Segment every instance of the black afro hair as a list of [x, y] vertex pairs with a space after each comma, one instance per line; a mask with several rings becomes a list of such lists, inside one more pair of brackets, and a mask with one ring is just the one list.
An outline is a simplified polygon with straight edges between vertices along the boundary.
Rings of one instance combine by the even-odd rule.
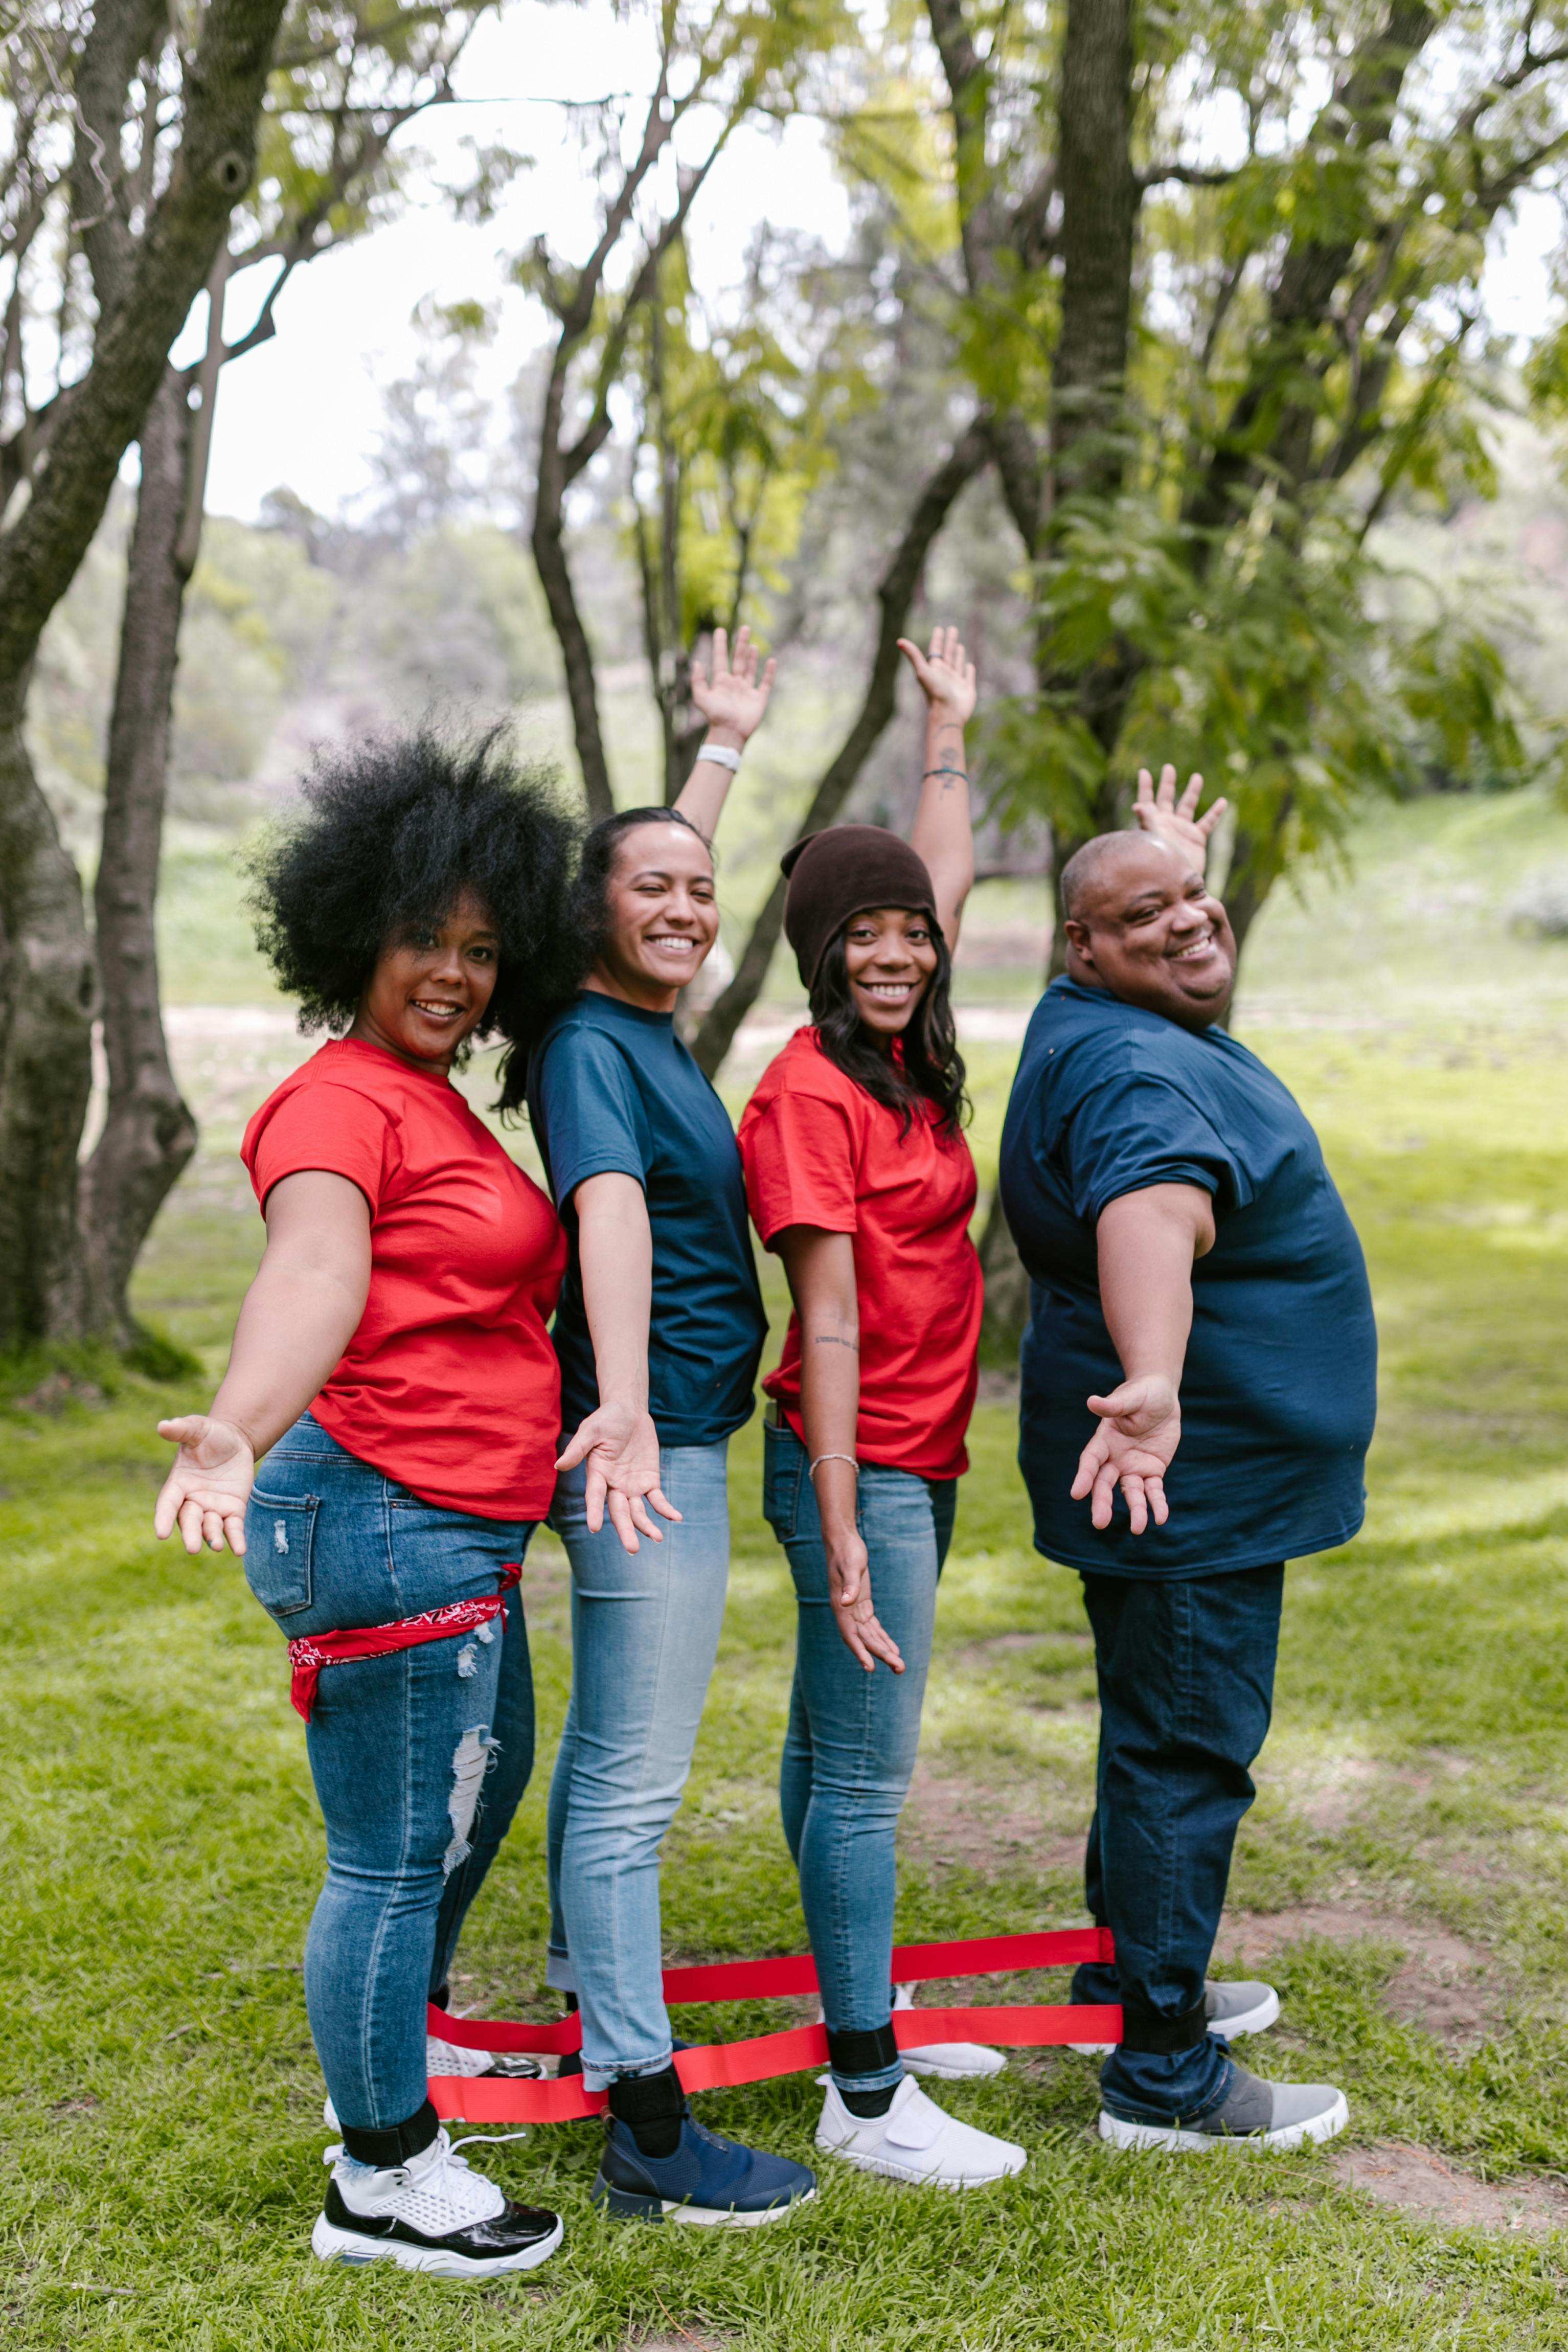
[[[361, 740], [319, 753], [297, 817], [273, 830], [247, 859], [258, 942], [286, 991], [298, 998], [301, 1028], [347, 1028], [382, 949], [397, 933], [440, 921], [462, 895], [471, 893], [486, 907], [500, 942], [496, 990], [477, 1035], [501, 1034], [520, 1062], [553, 1013], [574, 994], [584, 967], [569, 909], [582, 828], [562, 801], [554, 772], [515, 762], [499, 730], [476, 740], [450, 740], [428, 725], [410, 733]], [[520, 1071], [503, 1098], [520, 1096]]]

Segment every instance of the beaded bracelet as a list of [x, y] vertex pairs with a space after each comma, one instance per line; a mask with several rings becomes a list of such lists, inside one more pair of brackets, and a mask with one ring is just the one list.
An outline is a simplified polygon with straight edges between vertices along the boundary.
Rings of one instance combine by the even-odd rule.
[[808, 1475], [813, 1477], [816, 1469], [823, 1463], [829, 1461], [841, 1461], [847, 1463], [853, 1468], [858, 1478], [860, 1468], [858, 1462], [852, 1457], [843, 1454], [829, 1452], [822, 1454], [810, 1462]]

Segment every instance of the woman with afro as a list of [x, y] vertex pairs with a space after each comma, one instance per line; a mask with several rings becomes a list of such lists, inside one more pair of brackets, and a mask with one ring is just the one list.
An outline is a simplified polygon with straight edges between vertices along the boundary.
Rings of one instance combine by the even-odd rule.
[[454, 2150], [427, 2095], [427, 2074], [462, 2071], [474, 2053], [426, 2050], [425, 2001], [442, 1996], [462, 1921], [509, 1823], [532, 1767], [533, 1688], [516, 1575], [533, 1529], [550, 1506], [559, 1424], [559, 1375], [548, 1332], [566, 1256], [554, 1209], [469, 1108], [450, 1076], [476, 1039], [496, 1035], [522, 1056], [575, 976], [563, 921], [577, 830], [545, 780], [510, 768], [495, 740], [455, 748], [428, 731], [349, 747], [318, 766], [297, 822], [275, 835], [254, 865], [261, 941], [306, 1026], [330, 1035], [256, 1113], [242, 1149], [267, 1230], [265, 1255], [238, 1317], [230, 1365], [210, 1411], [160, 1424], [179, 1453], [156, 1507], [157, 1533], [241, 1555], [254, 1595], [289, 1639], [295, 1689], [328, 1836], [328, 1873], [308, 1935], [304, 1979], [311, 2026], [341, 2139], [312, 2243], [318, 2256], [472, 2278], [533, 2267], [560, 2242], [558, 2216], [515, 2204]]

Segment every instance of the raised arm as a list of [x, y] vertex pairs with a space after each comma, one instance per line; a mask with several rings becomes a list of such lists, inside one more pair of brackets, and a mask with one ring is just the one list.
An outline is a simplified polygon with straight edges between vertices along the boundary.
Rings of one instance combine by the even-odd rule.
[[691, 698], [708, 723], [704, 745], [674, 806], [711, 843], [736, 772], [726, 762], [705, 757], [708, 745], [739, 753], [765, 715], [777, 667], [770, 657], [758, 676], [759, 656], [745, 624], [737, 633], [732, 664], [725, 629], [714, 631], [711, 676], [694, 661], [690, 682]]
[[1178, 800], [1176, 792], [1176, 770], [1169, 761], [1162, 767], [1157, 791], [1149, 769], [1139, 770], [1134, 814], [1139, 828], [1175, 846], [1200, 874], [1206, 874], [1210, 840], [1214, 830], [1229, 804], [1222, 795], [1200, 816], [1197, 814], [1204, 781], [1201, 773], [1193, 773]]
[[1150, 1515], [1161, 1526], [1169, 1516], [1162, 1480], [1181, 1439], [1179, 1389], [1192, 1319], [1192, 1266], [1214, 1244], [1212, 1198], [1199, 1186], [1170, 1182], [1126, 1194], [1108, 1204], [1097, 1223], [1097, 1250], [1102, 1311], [1125, 1377], [1111, 1395], [1086, 1400], [1101, 1424], [1082, 1452], [1071, 1492], [1074, 1500], [1092, 1496], [1092, 1522], [1097, 1529], [1111, 1525], [1114, 1487], [1122, 1485], [1133, 1534], [1145, 1533]]
[[955, 626], [933, 631], [929, 653], [924, 656], [910, 640], [898, 641], [926, 698], [927, 710], [922, 788], [911, 840], [932, 877], [938, 919], [950, 953], [956, 950], [964, 906], [974, 880], [974, 854], [965, 730], [976, 706], [978, 681]]
[[826, 1554], [830, 1597], [839, 1632], [859, 1664], [871, 1673], [879, 1658], [899, 1674], [904, 1669], [896, 1644], [874, 1616], [866, 1547], [858, 1530], [856, 1448], [859, 1393], [859, 1319], [852, 1238], [848, 1234], [800, 1224], [784, 1229], [772, 1243], [783, 1261], [800, 1326], [802, 1422]]
[[558, 1471], [586, 1464], [584, 1512], [590, 1531], [599, 1533], [606, 1509], [626, 1551], [637, 1553], [640, 1535], [664, 1540], [648, 1514], [648, 1504], [672, 1522], [682, 1517], [660, 1491], [660, 1443], [649, 1412], [648, 1342], [652, 1305], [653, 1243], [646, 1201], [640, 1182], [628, 1173], [605, 1172], [583, 1180], [574, 1192], [584, 1306], [593, 1347], [600, 1405], [580, 1424], [557, 1461]]
[[284, 1178], [274, 1186], [266, 1203], [267, 1242], [262, 1262], [241, 1307], [228, 1367], [210, 1412], [161, 1421], [158, 1433], [180, 1449], [155, 1506], [154, 1530], [163, 1539], [177, 1527], [188, 1551], [228, 1547], [238, 1556], [246, 1551], [244, 1519], [257, 1460], [311, 1403], [341, 1358], [363, 1315], [371, 1272], [370, 1211], [364, 1196], [347, 1177], [308, 1170]]

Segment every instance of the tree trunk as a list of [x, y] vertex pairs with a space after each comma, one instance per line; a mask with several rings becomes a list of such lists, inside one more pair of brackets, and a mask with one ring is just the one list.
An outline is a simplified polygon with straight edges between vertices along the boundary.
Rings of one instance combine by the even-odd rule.
[[91, 1087], [90, 1033], [96, 981], [78, 877], [34, 775], [23, 737], [24, 691], [16, 688], [0, 704], [0, 1352], [14, 1350], [38, 1338], [80, 1329], [86, 1307], [86, 1277], [77, 1227], [77, 1150]]
[[141, 436], [141, 478], [127, 583], [116, 689], [110, 735], [101, 851], [94, 894], [109, 1097], [104, 1130], [83, 1172], [82, 1222], [91, 1255], [96, 1310], [120, 1345], [132, 1345], [137, 1334], [125, 1293], [136, 1259], [161, 1205], [194, 1150], [198, 1131], [171, 1069], [161, 1015], [154, 921], [172, 696], [183, 600], [190, 572], [182, 543], [191, 488], [193, 417], [183, 375], [168, 368]]
[[615, 813], [597, 701], [594, 659], [577, 601], [565, 551], [562, 516], [559, 507], [549, 510], [541, 501], [536, 512], [531, 541], [536, 565], [562, 656], [575, 740], [590, 816], [596, 823]]
[[1059, 111], [1059, 183], [1062, 204], [1061, 245], [1063, 259], [1061, 326], [1052, 367], [1052, 451], [1057, 497], [1077, 490], [1115, 491], [1124, 468], [1120, 427], [1131, 317], [1133, 261], [1139, 194], [1132, 157], [1134, 47], [1132, 0], [1069, 0], [1062, 58]]
[[[904, 534], [885, 570], [877, 591], [881, 612], [878, 642], [862, 708], [841, 749], [820, 783], [797, 837], [825, 828], [835, 821], [894, 709], [899, 656], [897, 647], [929, 549], [960, 493], [990, 459], [991, 448], [984, 424], [977, 420], [958, 440], [947, 460], [926, 483]], [[710, 1078], [716, 1075], [742, 1023], [761, 991], [782, 927], [786, 883], [780, 875], [755, 923], [733, 979], [709, 1009], [692, 1045], [693, 1055]]]
[[[69, 388], [43, 466], [16, 520], [0, 532], [0, 1349], [92, 1328], [89, 1273], [78, 1225], [77, 1150], [89, 1089], [94, 977], [78, 878], [33, 774], [22, 735], [26, 691], [42, 628], [76, 572], [101, 520], [125, 449], [141, 431], [172, 343], [208, 274], [232, 210], [254, 170], [256, 131], [284, 0], [210, 0], [186, 73], [184, 131], [165, 189], [124, 255], [122, 284], [94, 331], [91, 363]], [[103, 10], [94, 27], [113, 31], [112, 11]], [[82, 128], [80, 178], [90, 141]]]

